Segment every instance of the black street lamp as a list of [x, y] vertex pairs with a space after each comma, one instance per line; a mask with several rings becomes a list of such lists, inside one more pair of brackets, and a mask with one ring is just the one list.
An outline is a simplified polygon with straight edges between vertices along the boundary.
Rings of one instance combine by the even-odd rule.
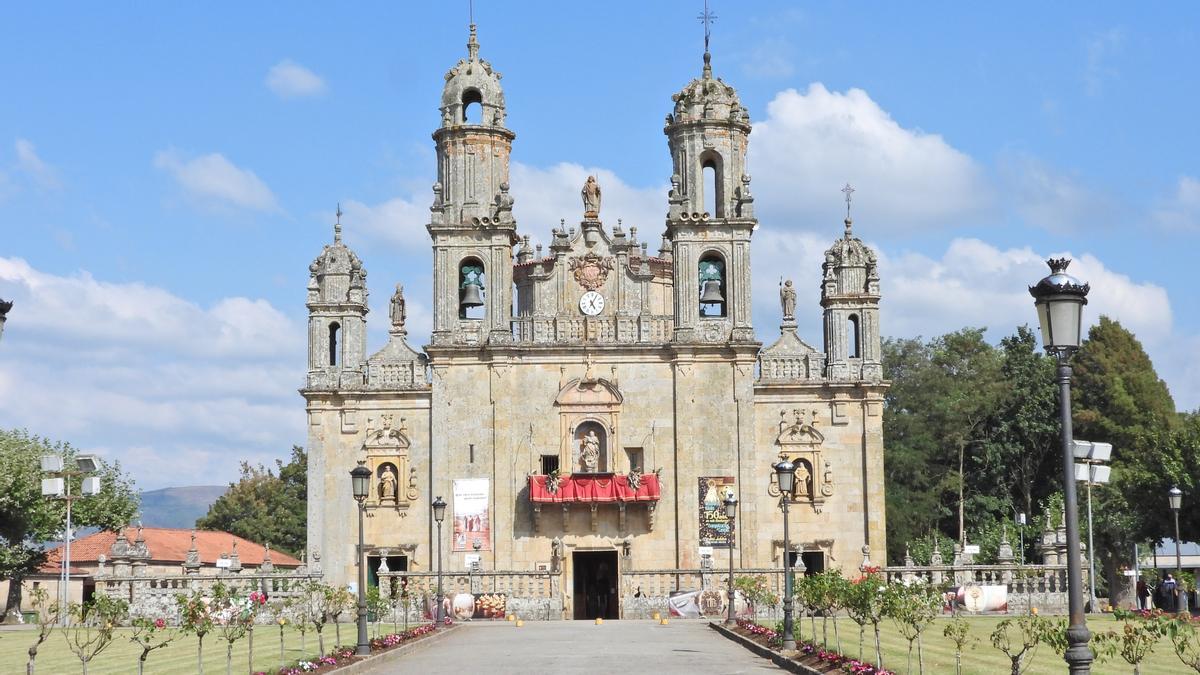
[[368, 639], [367, 626], [366, 578], [364, 560], [364, 523], [365, 501], [369, 494], [372, 471], [365, 466], [365, 462], [360, 461], [356, 467], [350, 471], [353, 497], [358, 503], [358, 528], [359, 540], [357, 552], [358, 580], [358, 595], [357, 618], [358, 639], [356, 650], [356, 655], [365, 656], [370, 654], [370, 647]]
[[1071, 260], [1060, 258], [1047, 261], [1052, 273], [1028, 289], [1035, 300], [1045, 351], [1057, 358], [1057, 380], [1060, 390], [1061, 441], [1064, 466], [1064, 487], [1069, 603], [1068, 647], [1064, 656], [1072, 675], [1089, 674], [1093, 655], [1088, 646], [1090, 636], [1084, 613], [1077, 503], [1074, 466], [1070, 387], [1072, 372], [1070, 358], [1081, 344], [1081, 314], [1090, 286], [1065, 273]]
[[1181, 564], [1181, 551], [1179, 521], [1179, 513], [1182, 503], [1182, 491], [1177, 487], [1172, 487], [1169, 491], [1169, 504], [1174, 516], [1176, 564], [1176, 591], [1178, 596], [1176, 611], [1180, 613], [1189, 613], [1189, 606], [1186, 588], [1180, 588], [1183, 584]]
[[733, 573], [734, 565], [734, 550], [735, 542], [734, 521], [737, 510], [738, 501], [731, 491], [723, 501], [724, 509], [729, 529], [729, 562], [728, 595], [729, 601], [728, 616], [725, 623], [729, 625], [736, 625], [735, 608], [735, 600], [736, 596]]
[[784, 632], [782, 638], [782, 650], [787, 651], [794, 651], [796, 647], [793, 631], [793, 585], [788, 528], [788, 508], [794, 488], [795, 467], [789, 460], [785, 459], [774, 465], [778, 486], [781, 492], [781, 505], [783, 513], [784, 532], [783, 536], [784, 580]]
[[437, 603], [436, 620], [439, 625], [443, 619], [442, 582], [442, 563], [441, 559], [442, 543], [441, 527], [445, 516], [446, 503], [440, 495], [432, 502], [433, 515], [437, 525], [438, 536], [437, 553]]

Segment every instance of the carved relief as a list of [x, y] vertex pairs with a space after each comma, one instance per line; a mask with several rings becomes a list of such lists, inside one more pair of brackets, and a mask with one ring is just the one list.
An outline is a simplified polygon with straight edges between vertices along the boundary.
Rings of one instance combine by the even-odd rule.
[[572, 272], [575, 279], [584, 289], [589, 291], [601, 288], [605, 283], [609, 273], [615, 266], [615, 261], [613, 257], [603, 257], [591, 252], [585, 255], [572, 257], [569, 260], [569, 268]]
[[[831, 463], [824, 459], [822, 447], [825, 437], [817, 427], [820, 422], [820, 412], [816, 409], [799, 408], [791, 410], [781, 410], [776, 442], [780, 460], [786, 459], [795, 465], [795, 485], [790, 497], [793, 502], [811, 504], [817, 513], [821, 512], [825, 500], [833, 494], [833, 475]], [[772, 471], [767, 493], [776, 498], [781, 495], [776, 476]]]
[[367, 420], [367, 430], [362, 448], [368, 465], [372, 470], [374, 478], [371, 493], [367, 502], [368, 506], [400, 508], [406, 508], [419, 497], [416, 470], [411, 464], [410, 453], [410, 441], [407, 435], [406, 419], [400, 417], [398, 425], [394, 413], [382, 413], [377, 420], [372, 417]]

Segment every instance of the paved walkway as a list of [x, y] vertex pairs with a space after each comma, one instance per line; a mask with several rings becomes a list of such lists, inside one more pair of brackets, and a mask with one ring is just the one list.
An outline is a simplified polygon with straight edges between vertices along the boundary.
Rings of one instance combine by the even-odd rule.
[[445, 673], [454, 675], [528, 673], [588, 673], [650, 673], [654, 675], [714, 673], [780, 673], [771, 663], [712, 631], [705, 620], [673, 621], [665, 627], [651, 621], [613, 620], [598, 626], [589, 621], [528, 621], [520, 629], [508, 622], [470, 623], [426, 647], [379, 664], [367, 672], [371, 675], [390, 673]]

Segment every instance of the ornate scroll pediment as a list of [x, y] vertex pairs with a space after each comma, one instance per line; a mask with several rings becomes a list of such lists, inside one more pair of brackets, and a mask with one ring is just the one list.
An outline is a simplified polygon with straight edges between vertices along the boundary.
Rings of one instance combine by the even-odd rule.
[[410, 444], [407, 434], [406, 420], [401, 418], [398, 427], [394, 425], [394, 415], [387, 413], [380, 416], [378, 423], [372, 419], [368, 421], [368, 430], [363, 445], [363, 449], [369, 452], [373, 450], [381, 450], [395, 448], [408, 448]]
[[819, 421], [818, 410], [796, 409], [791, 411], [784, 410], [780, 412], [779, 434], [777, 438], [777, 444], [781, 446], [805, 445], [812, 446], [820, 446], [824, 440], [824, 436], [816, 427]]
[[604, 257], [590, 252], [585, 255], [569, 258], [569, 267], [575, 279], [584, 289], [589, 291], [598, 289], [603, 286], [609, 273], [615, 266], [614, 257]]

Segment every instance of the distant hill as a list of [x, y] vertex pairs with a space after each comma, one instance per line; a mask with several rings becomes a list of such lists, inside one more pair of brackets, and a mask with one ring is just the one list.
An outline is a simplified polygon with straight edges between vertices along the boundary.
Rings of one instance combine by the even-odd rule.
[[206, 515], [211, 504], [229, 489], [227, 484], [219, 486], [194, 486], [174, 487], [142, 492], [141, 497], [141, 517], [143, 525], [150, 527], [193, 528], [196, 520]]

